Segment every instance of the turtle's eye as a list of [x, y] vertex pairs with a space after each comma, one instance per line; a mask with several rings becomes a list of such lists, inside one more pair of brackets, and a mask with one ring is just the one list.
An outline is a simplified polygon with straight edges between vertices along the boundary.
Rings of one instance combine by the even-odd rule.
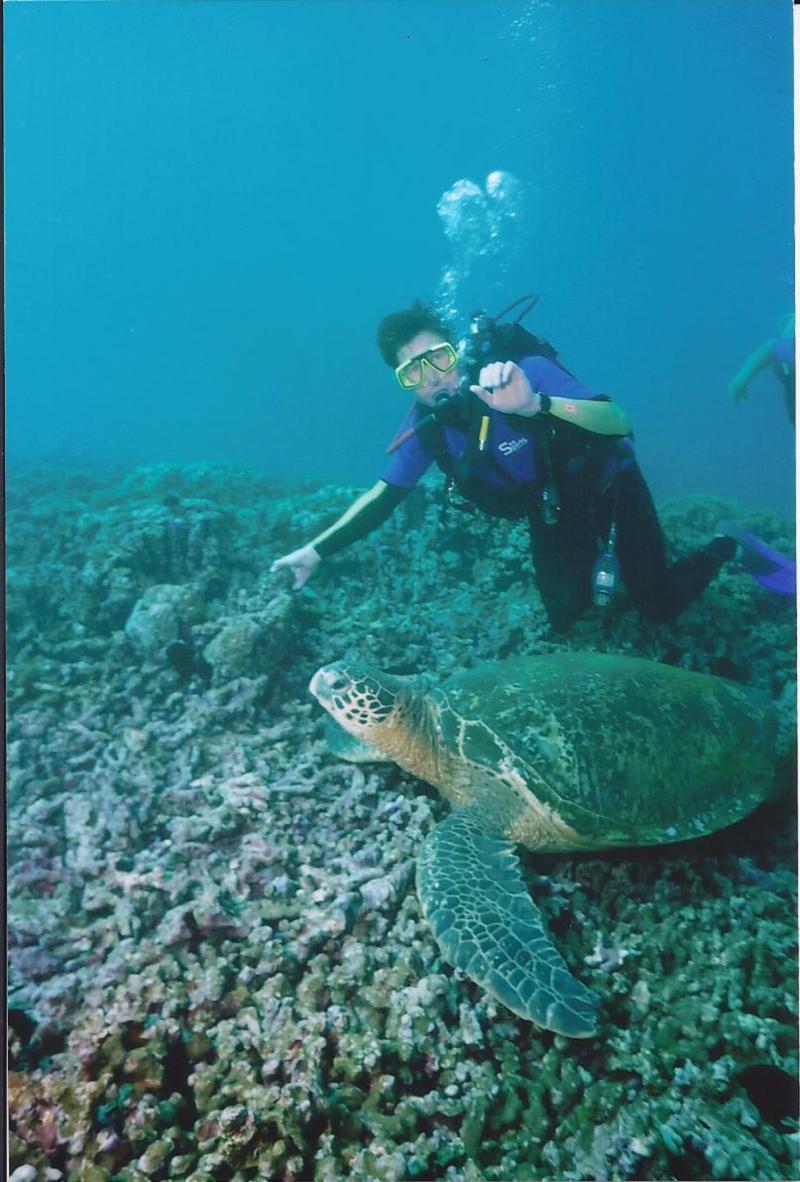
[[328, 673], [328, 687], [331, 692], [341, 694], [350, 688], [351, 684], [350, 679], [343, 673], [339, 671], [333, 671]]

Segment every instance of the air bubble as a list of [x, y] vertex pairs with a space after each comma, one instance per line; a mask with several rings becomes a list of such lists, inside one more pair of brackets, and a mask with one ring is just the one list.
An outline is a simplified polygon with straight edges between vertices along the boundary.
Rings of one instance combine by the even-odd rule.
[[453, 256], [451, 263], [444, 268], [440, 277], [437, 305], [446, 318], [458, 319], [459, 299], [465, 284], [478, 260], [490, 260], [497, 279], [502, 279], [518, 248], [517, 231], [525, 213], [525, 193], [523, 183], [512, 173], [503, 169], [494, 169], [487, 175], [484, 188], [468, 178], [459, 179], [441, 195], [437, 204], [437, 212]]

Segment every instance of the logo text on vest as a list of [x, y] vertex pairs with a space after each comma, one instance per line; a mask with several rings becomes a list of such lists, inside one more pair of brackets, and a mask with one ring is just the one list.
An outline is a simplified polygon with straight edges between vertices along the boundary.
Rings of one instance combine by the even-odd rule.
[[501, 442], [498, 446], [498, 450], [502, 452], [505, 455], [512, 455], [525, 445], [528, 441], [526, 437], [521, 437], [514, 440]]

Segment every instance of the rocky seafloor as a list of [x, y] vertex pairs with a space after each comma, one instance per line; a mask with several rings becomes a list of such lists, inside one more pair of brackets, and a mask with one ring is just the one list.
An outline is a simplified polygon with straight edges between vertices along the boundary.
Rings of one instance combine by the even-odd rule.
[[[524, 527], [442, 511], [437, 483], [417, 491], [379, 532], [324, 565], [302, 594], [291, 594], [285, 574], [269, 575], [270, 560], [307, 540], [351, 500], [355, 490], [336, 487], [281, 487], [237, 469], [197, 465], [113, 473], [30, 471], [12, 474], [8, 503], [8, 831], [11, 1175], [14, 1181], [274, 1180], [529, 1179], [785, 1179], [798, 1177], [796, 980], [795, 628], [792, 602], [768, 594], [732, 564], [674, 625], [650, 626], [623, 605], [580, 622], [566, 640], [551, 638], [532, 582]], [[392, 766], [343, 764], [327, 749], [322, 713], [306, 691], [313, 670], [334, 658], [355, 657], [394, 671], [445, 674], [487, 659], [568, 648], [638, 654], [759, 685], [774, 699], [782, 720], [778, 773], [788, 794], [727, 831], [693, 843], [594, 857], [522, 856], [525, 877], [570, 968], [602, 997], [600, 1035], [572, 1041], [519, 1020], [442, 961], [415, 898], [414, 861], [421, 838], [448, 809], [434, 791]], [[662, 521], [675, 554], [708, 540], [717, 518], [734, 516], [778, 548], [793, 552], [793, 530], [770, 515], [704, 497], [662, 505]]]

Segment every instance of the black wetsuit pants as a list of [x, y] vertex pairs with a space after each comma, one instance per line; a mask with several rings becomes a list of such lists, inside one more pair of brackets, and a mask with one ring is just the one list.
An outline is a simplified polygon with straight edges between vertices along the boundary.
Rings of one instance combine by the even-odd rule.
[[592, 602], [592, 572], [599, 553], [598, 539], [607, 540], [613, 516], [617, 522], [617, 556], [623, 581], [635, 607], [647, 619], [660, 624], [675, 617], [703, 592], [725, 561], [735, 554], [735, 543], [729, 538], [718, 538], [671, 564], [667, 561], [665, 541], [649, 489], [635, 461], [618, 473], [612, 486], [600, 494], [596, 484], [578, 480], [562, 482], [560, 511], [556, 525], [545, 525], [538, 503], [529, 517], [530, 542], [536, 581], [552, 627], [560, 631], [570, 626]]

